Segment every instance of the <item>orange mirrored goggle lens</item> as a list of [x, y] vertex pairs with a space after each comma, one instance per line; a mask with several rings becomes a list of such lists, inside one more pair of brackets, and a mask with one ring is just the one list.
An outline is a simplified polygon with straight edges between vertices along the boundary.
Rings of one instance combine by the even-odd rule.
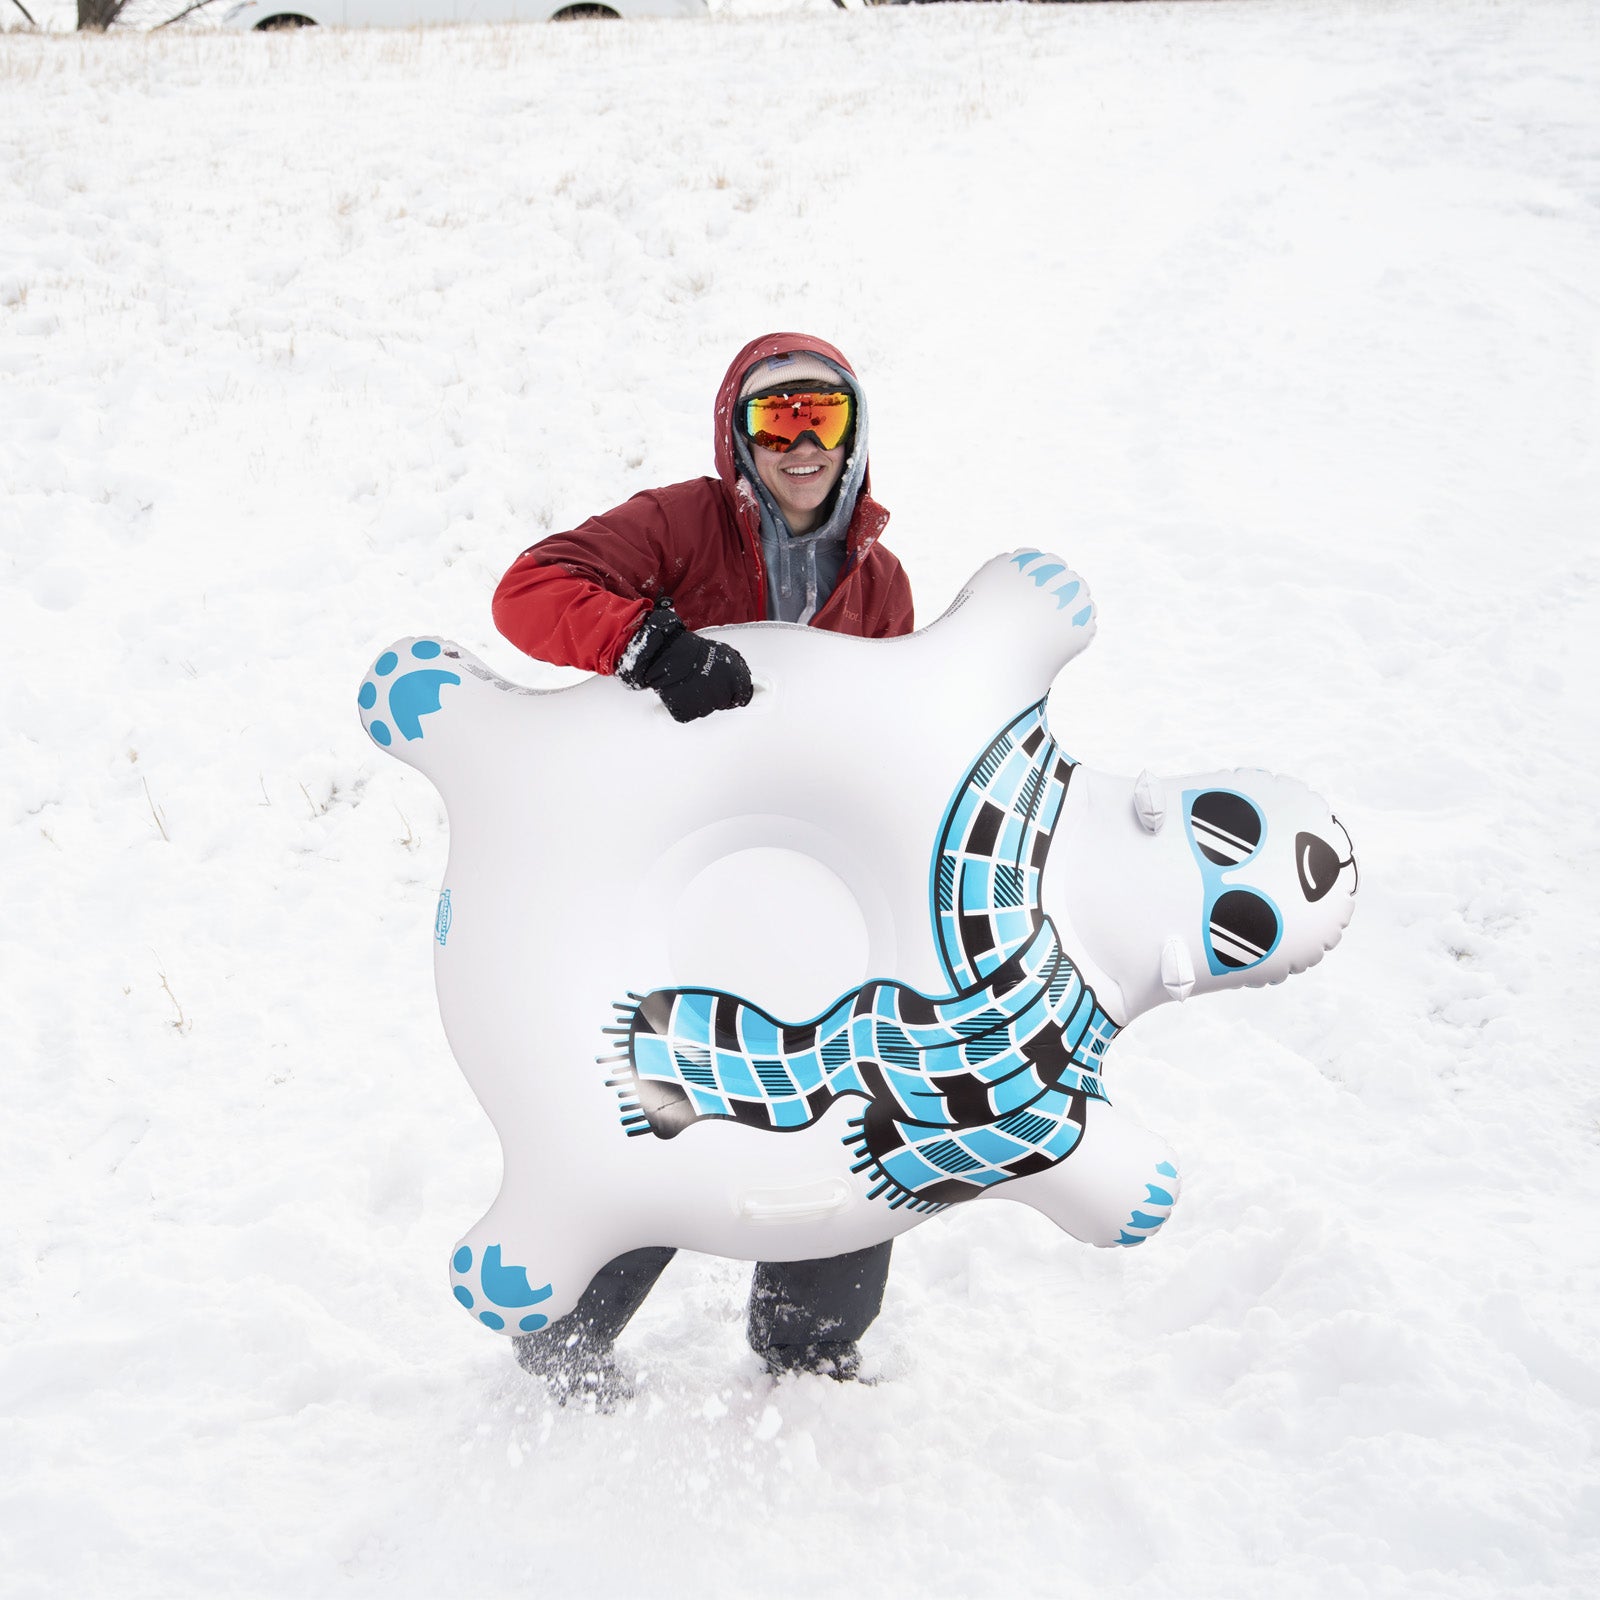
[[756, 396], [744, 402], [743, 425], [746, 436], [756, 445], [778, 452], [787, 452], [807, 434], [814, 435], [823, 449], [830, 450], [840, 445], [848, 434], [853, 418], [853, 397], [846, 391], [806, 392]]

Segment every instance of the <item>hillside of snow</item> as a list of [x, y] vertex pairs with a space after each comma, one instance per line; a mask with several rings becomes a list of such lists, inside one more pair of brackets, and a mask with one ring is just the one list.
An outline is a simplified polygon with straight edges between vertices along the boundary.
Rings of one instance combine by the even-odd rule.
[[[1218, 3], [824, 9], [683, 23], [286, 35], [0, 36], [0, 881], [5, 1110], [0, 1119], [0, 1590], [20, 1596], [1028, 1596], [1569, 1598], [1600, 1588], [1600, 1036], [1595, 672], [1600, 660], [1600, 19], [1589, 0]], [[1342, 946], [1284, 986], [1163, 1008], [1116, 1043], [1109, 1092], [1182, 1153], [1183, 1201], [1146, 1249], [1097, 1253], [1017, 1205], [958, 1208], [899, 1241], [883, 1314], [863, 1345], [873, 1386], [766, 1378], [742, 1337], [747, 1265], [680, 1256], [620, 1345], [639, 1398], [613, 1417], [556, 1408], [450, 1300], [443, 1263], [499, 1181], [498, 1142], [446, 1049], [432, 990], [430, 929], [448, 841], [435, 792], [364, 739], [353, 696], [373, 652], [408, 631], [451, 636], [515, 682], [561, 682], [494, 633], [488, 596], [521, 548], [643, 488], [710, 471], [711, 394], [731, 354], [765, 328], [814, 330], [850, 353], [873, 405], [873, 483], [927, 622], [989, 555], [1023, 544], [1061, 551], [1094, 588], [1100, 633], [1053, 693], [1052, 725], [1073, 756], [1118, 773], [1267, 765], [1326, 794], [1357, 844], [1362, 891]]]

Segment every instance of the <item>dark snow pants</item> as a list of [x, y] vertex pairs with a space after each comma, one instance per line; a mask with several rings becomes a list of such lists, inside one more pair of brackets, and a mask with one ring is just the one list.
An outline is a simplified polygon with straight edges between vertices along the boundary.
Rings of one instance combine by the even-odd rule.
[[[756, 1352], [858, 1340], [879, 1313], [890, 1261], [891, 1241], [842, 1256], [787, 1263], [758, 1263], [753, 1277], [748, 1328], [749, 1341]], [[670, 1247], [645, 1247], [615, 1258], [596, 1275], [573, 1311], [527, 1339], [562, 1348], [574, 1339], [589, 1349], [606, 1349], [620, 1335], [676, 1252]]]

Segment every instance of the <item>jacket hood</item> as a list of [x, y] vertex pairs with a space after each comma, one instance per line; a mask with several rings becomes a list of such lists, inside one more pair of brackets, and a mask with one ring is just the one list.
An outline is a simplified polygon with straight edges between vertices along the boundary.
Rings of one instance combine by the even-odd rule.
[[[729, 498], [751, 555], [763, 575], [769, 616], [779, 620], [807, 622], [825, 605], [843, 573], [867, 554], [883, 530], [888, 514], [870, 498], [868, 468], [868, 408], [858, 380], [843, 353], [825, 341], [798, 333], [771, 333], [748, 343], [733, 360], [719, 389], [714, 416], [715, 457], [719, 479]], [[808, 353], [840, 376], [857, 398], [855, 434], [832, 510], [823, 524], [805, 535], [789, 530], [780, 509], [755, 470], [750, 444], [737, 434], [735, 423], [738, 395], [752, 369], [777, 355]]]
[[[800, 352], [816, 355], [836, 366], [848, 377], [860, 398], [859, 382], [850, 363], [836, 347], [816, 337], [792, 332], [778, 332], [764, 335], [748, 343], [733, 359], [718, 390], [714, 413], [714, 458], [718, 476], [729, 493], [737, 497], [740, 474], [734, 443], [734, 421], [736, 400], [745, 377], [754, 366], [777, 355]], [[864, 473], [861, 482], [862, 493], [870, 492], [870, 478]]]

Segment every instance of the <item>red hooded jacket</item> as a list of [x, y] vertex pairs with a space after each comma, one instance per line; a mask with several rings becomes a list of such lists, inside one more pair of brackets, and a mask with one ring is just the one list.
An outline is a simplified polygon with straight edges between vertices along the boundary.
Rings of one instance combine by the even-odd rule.
[[[855, 375], [839, 351], [819, 339], [778, 332], [749, 343], [734, 359], [717, 393], [714, 421], [716, 478], [700, 478], [645, 492], [572, 530], [543, 539], [520, 555], [496, 588], [492, 612], [497, 629], [523, 652], [538, 659], [609, 674], [657, 595], [669, 594], [681, 619], [689, 629], [765, 619], [767, 586], [757, 501], [735, 467], [732, 432], [735, 402], [743, 379], [753, 366], [778, 354], [801, 351], [822, 356]], [[910, 584], [897, 559], [878, 542], [889, 514], [870, 497], [870, 474], [864, 478], [847, 534], [845, 563], [834, 590], [809, 625], [865, 638], [909, 634], [914, 625]]]

